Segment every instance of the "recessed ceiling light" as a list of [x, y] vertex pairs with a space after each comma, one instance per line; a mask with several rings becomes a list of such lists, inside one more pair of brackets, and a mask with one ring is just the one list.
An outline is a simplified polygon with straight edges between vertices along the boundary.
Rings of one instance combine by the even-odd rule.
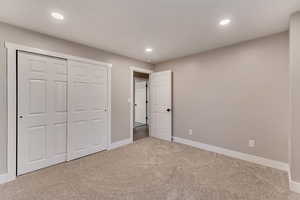
[[60, 20], [64, 20], [64, 16], [61, 14], [57, 12], [52, 12], [51, 15], [54, 19]]
[[151, 48], [146, 48], [145, 51], [149, 53], [153, 51], [153, 49]]
[[224, 26], [225, 26], [231, 23], [231, 20], [229, 19], [224, 19], [220, 21], [219, 24], [219, 25]]

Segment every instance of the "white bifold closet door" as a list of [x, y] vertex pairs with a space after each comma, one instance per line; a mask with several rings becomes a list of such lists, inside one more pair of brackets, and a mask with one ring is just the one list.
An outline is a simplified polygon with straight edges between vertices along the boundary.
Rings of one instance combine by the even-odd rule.
[[18, 52], [18, 122], [17, 174], [19, 175], [55, 164], [66, 161], [67, 143], [67, 64], [66, 60], [22, 52]]
[[75, 61], [68, 61], [69, 76], [68, 107], [68, 121], [69, 119], [68, 128], [68, 160], [75, 159], [90, 154], [106, 149], [108, 144], [108, 111], [107, 113], [108, 105], [108, 71], [106, 66], [102, 66], [99, 64], [93, 64]]

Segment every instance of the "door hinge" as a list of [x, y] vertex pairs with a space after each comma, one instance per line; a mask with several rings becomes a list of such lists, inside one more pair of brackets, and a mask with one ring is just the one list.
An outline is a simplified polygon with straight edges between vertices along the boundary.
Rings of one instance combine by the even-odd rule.
[[148, 100], [145, 102], [148, 103]]

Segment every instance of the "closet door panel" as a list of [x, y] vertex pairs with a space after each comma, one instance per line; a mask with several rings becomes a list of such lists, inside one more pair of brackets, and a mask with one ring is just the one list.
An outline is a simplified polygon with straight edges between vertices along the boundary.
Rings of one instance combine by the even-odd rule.
[[68, 117], [69, 121], [69, 125], [68, 134], [69, 138], [68, 159], [71, 160], [106, 149], [107, 147], [108, 126], [107, 103], [108, 72], [106, 66], [98, 65], [75, 61], [69, 61], [68, 65], [69, 69], [69, 101], [68, 99], [69, 107], [69, 113]]
[[67, 144], [66, 140], [67, 134], [67, 73], [67, 65], [66, 60], [24, 52], [18, 52], [18, 134], [17, 141], [18, 145], [17, 158], [18, 165], [17, 174], [19, 175], [56, 164], [66, 160], [66, 152]]

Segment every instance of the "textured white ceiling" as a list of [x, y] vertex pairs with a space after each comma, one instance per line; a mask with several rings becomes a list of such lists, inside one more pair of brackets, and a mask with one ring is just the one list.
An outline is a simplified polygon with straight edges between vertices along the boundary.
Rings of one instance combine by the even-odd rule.
[[[0, 7], [0, 21], [23, 27], [29, 29], [61, 38], [73, 41], [145, 61], [150, 59], [155, 63], [239, 42], [271, 34], [288, 30], [289, 16], [294, 12], [300, 9], [300, 0], [68, 0], [1, 0]], [[58, 11], [66, 15], [63, 23], [56, 23], [50, 16], [51, 11]], [[232, 24], [226, 28], [217, 26], [221, 18], [232, 18]], [[155, 51], [150, 54], [145, 54], [144, 49], [151, 46]]]

